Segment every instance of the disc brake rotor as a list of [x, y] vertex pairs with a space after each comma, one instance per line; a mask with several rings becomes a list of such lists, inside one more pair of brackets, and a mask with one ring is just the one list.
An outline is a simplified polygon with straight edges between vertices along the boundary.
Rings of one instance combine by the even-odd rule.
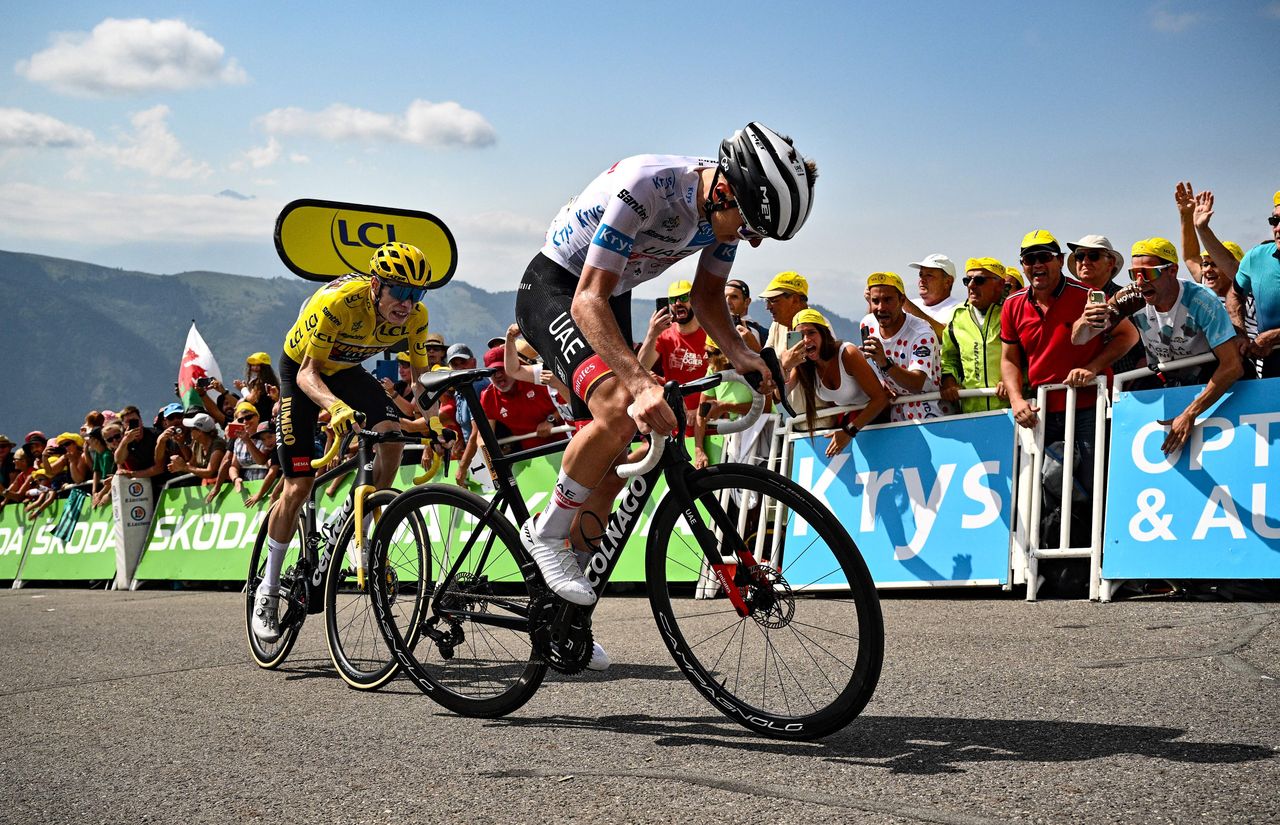
[[795, 610], [795, 598], [787, 582], [778, 572], [768, 565], [760, 564], [751, 568], [748, 572], [750, 580], [744, 589], [744, 599], [750, 610], [750, 615], [758, 624], [771, 629], [779, 629], [789, 625]]

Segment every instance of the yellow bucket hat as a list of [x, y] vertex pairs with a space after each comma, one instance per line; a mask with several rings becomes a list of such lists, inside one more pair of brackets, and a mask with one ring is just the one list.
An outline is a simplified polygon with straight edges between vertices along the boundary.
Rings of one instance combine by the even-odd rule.
[[900, 276], [894, 272], [876, 272], [868, 276], [867, 284], [868, 288], [881, 285], [894, 287], [905, 296], [905, 289], [904, 284]]
[[1171, 263], [1178, 263], [1178, 257], [1174, 246], [1169, 240], [1158, 237], [1153, 237], [1135, 242], [1131, 249], [1131, 257], [1142, 255], [1155, 256]]
[[965, 266], [965, 272], [976, 269], [984, 270], [998, 277], [1004, 278], [1006, 269], [1002, 263], [996, 259], [991, 257], [983, 257], [979, 258], [967, 258]]
[[792, 329], [797, 328], [800, 324], [805, 323], [823, 326], [830, 330], [831, 326], [828, 320], [818, 311], [812, 308], [806, 308], [797, 313], [792, 320]]
[[265, 352], [256, 352], [247, 357], [246, 363], [252, 365], [271, 365], [271, 357]]

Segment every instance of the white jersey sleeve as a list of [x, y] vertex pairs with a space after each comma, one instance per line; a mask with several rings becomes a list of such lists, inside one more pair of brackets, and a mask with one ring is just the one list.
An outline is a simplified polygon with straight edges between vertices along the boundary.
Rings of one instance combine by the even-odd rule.
[[699, 269], [720, 277], [729, 276], [738, 244], [717, 242], [696, 201], [699, 172], [716, 161], [682, 156], [640, 155], [619, 161], [592, 181], [584, 191], [561, 209], [549, 228], [542, 253], [579, 277], [586, 266], [593, 266], [620, 275], [613, 294], [618, 295], [662, 274], [665, 270], [694, 253], [700, 253]]

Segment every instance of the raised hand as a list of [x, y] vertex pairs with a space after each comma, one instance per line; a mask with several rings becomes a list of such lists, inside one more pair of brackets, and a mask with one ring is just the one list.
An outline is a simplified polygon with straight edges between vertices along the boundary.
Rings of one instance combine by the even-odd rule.
[[1195, 196], [1195, 204], [1192, 217], [1195, 228], [1203, 228], [1208, 226], [1214, 210], [1214, 197], [1212, 192], [1207, 190], [1201, 192]]
[[1195, 206], [1195, 196], [1190, 182], [1180, 182], [1176, 185], [1175, 194], [1175, 201], [1180, 215], [1187, 216], [1191, 215]]

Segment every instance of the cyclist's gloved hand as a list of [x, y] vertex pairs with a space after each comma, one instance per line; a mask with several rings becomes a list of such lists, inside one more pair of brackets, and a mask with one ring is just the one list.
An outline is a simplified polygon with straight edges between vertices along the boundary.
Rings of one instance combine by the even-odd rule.
[[342, 438], [351, 431], [355, 423], [355, 412], [351, 407], [341, 400], [336, 400], [327, 409], [330, 415], [330, 426], [336, 438]]

